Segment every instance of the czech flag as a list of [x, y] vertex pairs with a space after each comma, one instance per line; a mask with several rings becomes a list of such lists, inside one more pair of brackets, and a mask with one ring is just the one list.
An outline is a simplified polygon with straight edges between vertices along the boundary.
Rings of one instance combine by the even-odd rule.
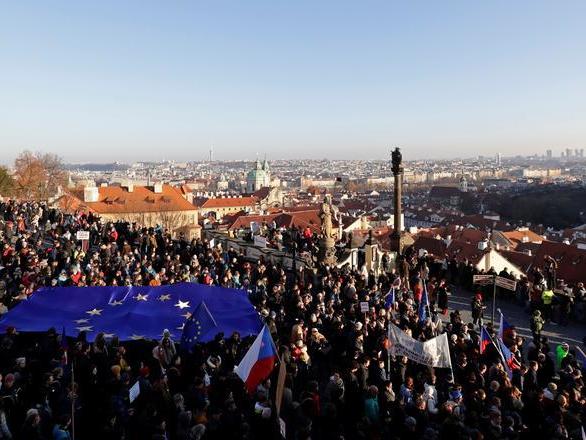
[[500, 317], [500, 323], [498, 333], [498, 337], [502, 340], [504, 336], [509, 337], [512, 332], [515, 328], [506, 321], [502, 312], [501, 313], [499, 309]]
[[249, 393], [253, 393], [256, 389], [258, 385], [270, 375], [278, 358], [276, 347], [267, 326], [265, 325], [239, 364], [235, 368], [235, 372], [244, 382]]
[[484, 326], [481, 327], [480, 342], [480, 354], [483, 354], [488, 346], [493, 343], [492, 339]]
[[499, 339], [497, 343], [499, 344], [499, 348], [502, 360], [506, 371], [510, 379], [512, 376], [512, 370], [516, 370], [522, 368], [519, 362], [505, 344]]

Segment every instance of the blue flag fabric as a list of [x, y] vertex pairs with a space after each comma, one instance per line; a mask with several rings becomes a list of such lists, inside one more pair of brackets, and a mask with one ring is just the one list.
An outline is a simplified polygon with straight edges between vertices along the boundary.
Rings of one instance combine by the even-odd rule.
[[178, 339], [182, 335], [183, 325], [199, 304], [205, 301], [206, 308], [216, 324], [215, 328], [202, 329], [199, 341], [206, 342], [213, 339], [217, 333], [223, 332], [228, 336], [234, 331], [238, 331], [242, 337], [258, 334], [262, 328], [262, 321], [249, 300], [246, 291], [187, 283], [153, 287], [145, 286], [119, 287], [69, 287], [41, 288], [6, 314], [0, 321], [0, 332], [11, 326], [22, 332], [46, 332], [50, 327], [61, 328], [70, 335], [75, 335], [84, 330], [89, 341], [93, 341], [98, 332], [104, 332], [107, 336], [116, 334], [123, 340], [160, 339], [164, 329], [168, 329], [173, 337]]
[[385, 308], [387, 309], [394, 305], [395, 301], [395, 289], [396, 288], [392, 287], [391, 288], [385, 297]]
[[426, 285], [426, 283], [424, 280], [423, 285], [423, 292], [421, 302], [420, 301], [418, 312], [420, 323], [423, 324], [429, 316], [429, 298]]
[[217, 323], [204, 301], [202, 301], [187, 320], [184, 325], [181, 338], [181, 347], [186, 350], [190, 350], [194, 344], [199, 342], [206, 338], [209, 332], [212, 336], [212, 337], [218, 333], [217, 328]]

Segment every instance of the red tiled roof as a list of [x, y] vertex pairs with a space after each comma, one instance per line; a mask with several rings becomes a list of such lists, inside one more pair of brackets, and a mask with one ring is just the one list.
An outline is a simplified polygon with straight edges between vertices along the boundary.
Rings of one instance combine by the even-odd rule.
[[239, 216], [229, 228], [231, 230], [242, 228], [247, 228], [250, 226], [250, 222], [254, 221], [260, 223], [270, 223], [274, 221], [278, 227], [282, 227], [289, 228], [293, 227], [300, 228], [304, 228], [308, 227], [315, 232], [319, 232], [321, 227], [321, 220], [319, 216], [319, 211], [315, 210], [305, 211], [282, 213], [278, 213], [266, 215], [247, 215]]
[[84, 202], [84, 190], [80, 189], [72, 191], [72, 195], [79, 199], [80, 203], [88, 207], [92, 210], [99, 214], [132, 213], [157, 212], [164, 211], [191, 211], [197, 208], [185, 199], [182, 195], [180, 190], [170, 185], [163, 184], [161, 193], [155, 193], [153, 187], [139, 186], [134, 186], [131, 193], [126, 187], [116, 186], [98, 187], [99, 197], [98, 202]]
[[543, 237], [530, 230], [516, 230], [512, 231], [502, 232], [503, 236], [513, 243], [515, 249], [519, 244], [524, 243], [531, 242], [536, 243], [540, 243], [543, 241]]

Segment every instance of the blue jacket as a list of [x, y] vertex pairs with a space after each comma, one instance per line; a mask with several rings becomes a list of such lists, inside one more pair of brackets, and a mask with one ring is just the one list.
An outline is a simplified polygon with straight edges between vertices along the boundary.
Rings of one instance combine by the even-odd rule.
[[55, 425], [52, 432], [53, 438], [53, 440], [72, 440], [68, 431], [62, 429], [59, 425]]

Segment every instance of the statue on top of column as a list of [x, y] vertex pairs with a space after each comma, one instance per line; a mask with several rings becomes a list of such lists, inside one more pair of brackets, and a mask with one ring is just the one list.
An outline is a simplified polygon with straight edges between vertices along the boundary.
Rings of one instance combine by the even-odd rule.
[[402, 155], [399, 148], [397, 147], [392, 152], [392, 170], [394, 174], [398, 174], [402, 172], [403, 171], [402, 164]]
[[334, 211], [332, 204], [330, 195], [326, 195], [322, 203], [320, 213], [320, 217], [322, 221], [321, 228], [322, 236], [325, 238], [333, 238], [333, 232], [332, 215]]

